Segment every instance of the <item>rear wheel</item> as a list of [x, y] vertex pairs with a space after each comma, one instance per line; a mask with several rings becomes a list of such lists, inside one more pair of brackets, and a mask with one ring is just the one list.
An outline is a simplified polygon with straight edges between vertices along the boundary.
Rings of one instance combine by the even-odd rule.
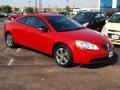
[[64, 45], [60, 45], [56, 47], [54, 51], [54, 57], [56, 61], [57, 64], [63, 67], [73, 66], [72, 65], [73, 63], [71, 50], [66, 46]]
[[6, 43], [9, 48], [14, 48], [16, 45], [12, 36], [10, 33], [7, 33], [5, 39]]

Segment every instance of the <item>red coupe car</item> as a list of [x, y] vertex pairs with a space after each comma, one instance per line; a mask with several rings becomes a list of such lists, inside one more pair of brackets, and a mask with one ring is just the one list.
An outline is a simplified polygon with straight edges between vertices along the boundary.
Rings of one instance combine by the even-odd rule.
[[4, 30], [5, 40], [8, 47], [12, 48], [19, 44], [20, 45], [26, 46], [33, 49], [43, 52], [52, 56], [54, 56], [55, 59], [57, 64], [63, 67], [70, 66], [73, 64], [87, 64], [104, 61], [107, 61], [107, 58], [111, 58], [113, 55], [113, 46], [111, 42], [108, 37], [96, 31], [86, 28], [79, 24], [75, 21], [68, 17], [62, 15], [56, 14], [52, 14], [42, 13], [40, 14], [32, 14], [20, 17], [10, 22], [9, 22], [4, 25]]

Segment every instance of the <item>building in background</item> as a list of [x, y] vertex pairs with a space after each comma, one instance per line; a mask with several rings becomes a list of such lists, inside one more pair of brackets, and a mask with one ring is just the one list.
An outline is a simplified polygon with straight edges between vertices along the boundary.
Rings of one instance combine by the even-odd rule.
[[99, 1], [100, 3], [100, 9], [112, 8], [112, 0], [101, 0]]
[[119, 8], [120, 10], [120, 0], [117, 0], [117, 8]]
[[120, 9], [120, 0], [99, 0], [99, 9], [103, 9], [101, 10], [105, 9], [108, 9], [113, 8]]

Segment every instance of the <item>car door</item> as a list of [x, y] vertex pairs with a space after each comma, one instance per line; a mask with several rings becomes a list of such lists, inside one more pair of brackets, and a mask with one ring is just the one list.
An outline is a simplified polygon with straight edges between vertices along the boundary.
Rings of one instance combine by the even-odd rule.
[[26, 27], [27, 31], [26, 29], [27, 33], [27, 38], [28, 38], [27, 42], [29, 46], [30, 47], [34, 49], [39, 50], [43, 52], [49, 53], [51, 49], [54, 42], [54, 36], [51, 31], [45, 32], [40, 29], [43, 28], [44, 26], [44, 28], [49, 30], [49, 28], [45, 23], [45, 22], [38, 17], [34, 16], [30, 16], [32, 17], [29, 17], [27, 23], [25, 23], [29, 26]]
[[26, 42], [27, 40], [26, 32], [27, 34], [26, 29], [26, 22], [28, 18], [29, 17], [25, 17], [21, 18], [15, 21], [17, 22], [14, 23], [14, 27], [13, 34], [15, 38], [14, 38], [16, 43], [23, 45], [26, 45], [28, 43]]

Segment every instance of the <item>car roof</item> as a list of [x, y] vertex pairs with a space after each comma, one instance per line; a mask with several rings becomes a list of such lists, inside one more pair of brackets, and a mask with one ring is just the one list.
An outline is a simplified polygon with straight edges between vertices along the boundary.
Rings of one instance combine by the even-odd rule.
[[89, 11], [81, 11], [79, 12], [86, 13], [99, 13], [101, 12]]
[[41, 16], [45, 17], [50, 16], [64, 16], [60, 14], [50, 13], [35, 13], [33, 14], [29, 14], [30, 16], [34, 15], [35, 16]]
[[22, 15], [15, 20], [17, 20], [24, 17], [31, 16], [37, 16], [40, 17], [38, 16], [42, 17], [53, 16], [65, 16], [61, 14], [49, 13], [34, 13], [30, 14]]
[[97, 12], [89, 11], [81, 11], [76, 14], [77, 15], [78, 15], [82, 13], [88, 13], [92, 15], [95, 15], [101, 12]]

